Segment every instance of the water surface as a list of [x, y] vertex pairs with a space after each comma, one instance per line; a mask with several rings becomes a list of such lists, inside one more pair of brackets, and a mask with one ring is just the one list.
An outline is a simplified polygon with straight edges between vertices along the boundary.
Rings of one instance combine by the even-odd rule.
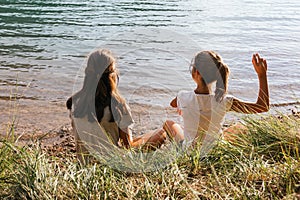
[[167, 0], [163, 1], [153, 0], [149, 1], [139, 0], [135, 1], [123, 0], [108, 1], [50, 0], [41, 1], [35, 0], [0, 0], [0, 99], [8, 99], [16, 91], [11, 89], [17, 87], [19, 98], [33, 99], [62, 102], [73, 93], [73, 87], [78, 88], [82, 79], [81, 71], [84, 66], [84, 60], [88, 53], [96, 48], [111, 48], [118, 58], [118, 66], [121, 72], [120, 89], [122, 93], [130, 103], [153, 105], [164, 107], [168, 105], [169, 100], [181, 89], [192, 89], [194, 85], [188, 72], [189, 62], [197, 51], [209, 49], [219, 52], [231, 69], [229, 88], [230, 93], [242, 99], [255, 101], [258, 87], [257, 79], [251, 64], [251, 57], [253, 53], [258, 52], [268, 60], [271, 101], [274, 104], [291, 103], [299, 101], [300, 95], [299, 89], [300, 83], [300, 4], [298, 0], [281, 1], [277, 0], [246, 1], [238, 0], [213, 1], [199, 0]]

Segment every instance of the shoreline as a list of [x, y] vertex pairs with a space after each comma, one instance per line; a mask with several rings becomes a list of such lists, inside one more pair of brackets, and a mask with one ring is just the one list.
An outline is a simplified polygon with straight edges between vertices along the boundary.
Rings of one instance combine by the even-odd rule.
[[[45, 148], [49, 150], [54, 154], [68, 150], [75, 152], [75, 143], [71, 126], [71, 121], [69, 117], [69, 112], [65, 106], [65, 102], [61, 101], [55, 102], [48, 102], [36, 100], [21, 99], [14, 101], [0, 100], [2, 113], [0, 117], [0, 138], [7, 138], [13, 135], [19, 145], [26, 145], [34, 143], [36, 141], [40, 141], [42, 148]], [[171, 119], [180, 122], [180, 117], [173, 108], [164, 108], [156, 107], [144, 104], [135, 104], [130, 106], [133, 118], [135, 122], [133, 130], [133, 135], [139, 135], [162, 127], [163, 122], [167, 119]], [[295, 115], [299, 116], [300, 111], [298, 104], [291, 104], [280, 107], [272, 106], [271, 110], [267, 113], [262, 115], [271, 115], [275, 116], [281, 113], [285, 115]], [[223, 127], [227, 127], [231, 124], [240, 121], [243, 115], [229, 113], [226, 117]], [[7, 135], [11, 130], [10, 136]]]

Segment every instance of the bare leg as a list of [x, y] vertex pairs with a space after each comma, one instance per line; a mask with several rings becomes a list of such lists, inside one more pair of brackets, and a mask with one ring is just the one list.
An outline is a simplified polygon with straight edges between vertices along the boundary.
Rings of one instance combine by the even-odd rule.
[[133, 147], [138, 147], [145, 146], [146, 148], [151, 147], [157, 148], [159, 147], [165, 142], [166, 138], [166, 134], [164, 130], [165, 129], [159, 129], [153, 132], [150, 132], [143, 135], [137, 137], [133, 139]]
[[234, 125], [229, 127], [223, 131], [224, 137], [225, 140], [230, 141], [235, 141], [239, 134], [245, 134], [247, 129], [244, 125], [240, 124], [236, 124]]
[[169, 137], [174, 138], [174, 140], [178, 143], [182, 141], [183, 139], [184, 141], [184, 132], [180, 125], [174, 122], [175, 121], [167, 120], [164, 124], [163, 128], [164, 128], [167, 133]]

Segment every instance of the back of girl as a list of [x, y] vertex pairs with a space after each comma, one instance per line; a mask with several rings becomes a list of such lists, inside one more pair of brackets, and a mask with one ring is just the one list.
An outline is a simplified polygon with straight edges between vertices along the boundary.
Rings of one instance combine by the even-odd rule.
[[[120, 139], [119, 128], [126, 128], [133, 123], [129, 109], [124, 100], [119, 93], [117, 88], [118, 74], [115, 64], [115, 59], [109, 50], [100, 49], [91, 53], [88, 58], [83, 85], [81, 90], [68, 99], [67, 104], [68, 109], [72, 110], [71, 115], [73, 131], [75, 136], [77, 153], [80, 160], [82, 161], [84, 154], [88, 154], [95, 150], [98, 153], [106, 149], [110, 150], [119, 145]], [[98, 145], [103, 145], [102, 147]]]
[[[180, 91], [177, 96], [171, 102], [171, 106], [177, 108], [179, 114], [182, 115], [184, 123], [184, 128], [172, 121], [167, 121], [164, 126], [166, 130], [174, 136], [183, 140], [183, 143], [186, 147], [196, 143], [200, 142], [202, 146], [202, 153], [207, 152], [213, 145], [215, 140], [219, 139], [222, 134], [222, 126], [226, 112], [231, 111], [235, 111], [243, 113], [255, 113], [267, 111], [269, 108], [269, 98], [266, 74], [267, 65], [265, 60], [260, 58], [258, 54], [253, 55], [252, 61], [255, 69], [259, 77], [260, 87], [258, 98], [256, 103], [252, 103], [244, 102], [232, 96], [227, 95], [228, 87], [229, 68], [218, 54], [212, 51], [202, 51], [197, 53], [190, 67], [192, 78], [196, 84], [196, 88], [191, 91]], [[215, 86], [215, 90], [213, 92], [213, 86]]]
[[71, 111], [70, 115], [72, 122], [73, 131], [75, 136], [77, 156], [81, 162], [85, 162], [89, 156], [85, 156], [91, 154], [114, 154], [113, 150], [118, 150], [119, 147], [123, 147], [127, 148], [144, 146], [146, 144], [157, 146], [161, 145], [165, 139], [164, 129], [161, 129], [153, 132], [133, 139], [131, 134], [130, 127], [133, 123], [133, 121], [129, 107], [126, 103], [124, 98], [119, 94], [118, 87], [119, 76], [116, 66], [116, 61], [112, 54], [109, 50], [100, 49], [91, 53], [88, 57], [87, 65], [85, 71], [85, 75], [82, 89], [67, 100], [67, 108]]

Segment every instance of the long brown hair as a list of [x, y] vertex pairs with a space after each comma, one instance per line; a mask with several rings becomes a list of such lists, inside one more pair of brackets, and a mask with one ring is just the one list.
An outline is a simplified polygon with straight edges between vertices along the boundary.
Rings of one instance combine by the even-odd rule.
[[119, 93], [117, 87], [118, 73], [114, 67], [115, 63], [115, 59], [110, 51], [105, 49], [100, 49], [91, 53], [88, 58], [87, 65], [85, 72], [85, 76], [82, 89], [78, 92], [69, 98], [66, 103], [67, 108], [71, 110], [73, 104], [74, 105], [74, 109], [73, 113], [75, 118], [81, 118], [87, 116], [89, 121], [91, 122], [95, 121], [95, 116], [99, 123], [103, 117], [104, 113], [104, 108], [108, 106], [111, 113], [113, 113], [110, 122], [119, 121], [124, 110], [125, 101]]
[[228, 84], [229, 72], [230, 74], [229, 68], [223, 61], [220, 55], [213, 51], [202, 51], [198, 53], [195, 55], [193, 66], [198, 70], [202, 78], [203, 83], [207, 84], [206, 85], [216, 81], [215, 97], [218, 103], [222, 100], [228, 89]]

